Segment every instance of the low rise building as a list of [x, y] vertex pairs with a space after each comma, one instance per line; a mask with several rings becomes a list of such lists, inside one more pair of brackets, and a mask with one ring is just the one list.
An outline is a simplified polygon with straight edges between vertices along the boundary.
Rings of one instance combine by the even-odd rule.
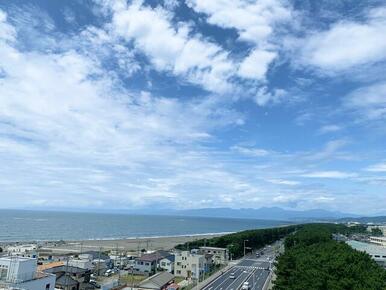
[[6, 250], [8, 254], [8, 255], [25, 257], [34, 258], [38, 258], [38, 246], [35, 244], [22, 244], [24, 245], [20, 245], [8, 246]]
[[70, 266], [66, 265], [49, 268], [45, 270], [46, 273], [50, 273], [56, 275], [56, 283], [55, 288], [59, 289], [70, 290], [77, 290], [86, 288], [90, 280], [91, 272], [92, 271], [84, 269], [76, 267]]
[[95, 266], [94, 265], [92, 262], [87, 259], [85, 259], [73, 258], [68, 261], [68, 265], [71, 266], [80, 268], [88, 270], [93, 270]]
[[369, 236], [369, 241], [374, 244], [380, 245], [381, 246], [386, 247], [386, 237], [377, 237], [371, 236], [370, 238]]
[[207, 265], [205, 256], [200, 254], [195, 254], [188, 251], [184, 251], [175, 254], [175, 259], [174, 272], [175, 276], [182, 277], [189, 279], [195, 279], [199, 280], [206, 271], [207, 269]]
[[373, 244], [361, 242], [353, 240], [348, 240], [350, 241], [345, 242], [353, 248], [359, 251], [364, 252], [370, 255], [379, 265], [384, 267], [385, 269], [386, 267], [386, 249], [385, 247]]
[[166, 257], [160, 260], [158, 264], [158, 268], [159, 268], [170, 273], [174, 273], [174, 268], [175, 256], [173, 255]]
[[161, 251], [156, 251], [152, 253], [144, 254], [140, 257], [136, 258], [134, 266], [134, 270], [140, 273], [146, 274], [149, 275], [154, 274], [156, 271], [158, 266], [158, 262], [164, 258], [172, 256], [173, 255], [169, 252], [160, 250]]
[[37, 271], [37, 259], [33, 258], [16, 256], [6, 256], [0, 258], [0, 283], [10, 288], [24, 289], [33, 290], [55, 290], [55, 275]]
[[166, 290], [170, 284], [171, 285], [173, 282], [174, 278], [173, 274], [172, 274], [168, 272], [161, 272], [151, 276], [139, 283], [138, 288], [139, 289], [147, 289], [162, 290]]
[[223, 265], [228, 263], [229, 257], [229, 250], [226, 248], [212, 247], [208, 247], [204, 246], [206, 247], [200, 247], [200, 252], [203, 254], [211, 254], [212, 256], [213, 263], [217, 265]]

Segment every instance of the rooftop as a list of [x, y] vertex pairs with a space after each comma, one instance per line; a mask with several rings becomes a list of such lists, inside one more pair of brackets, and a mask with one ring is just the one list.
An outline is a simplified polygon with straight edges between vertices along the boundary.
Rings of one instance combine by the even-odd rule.
[[167, 284], [174, 279], [174, 275], [168, 272], [161, 272], [159, 273], [154, 275], [142, 281], [139, 285], [140, 286], [150, 282], [160, 287], [160, 288]]
[[201, 248], [200, 246], [200, 249], [211, 250], [217, 250], [222, 251], [227, 250], [227, 248], [213, 247], [206, 246], [202, 246]]
[[138, 258], [137, 259], [137, 260], [144, 261], [155, 261], [160, 260], [167, 257], [171, 256], [173, 255], [169, 252], [161, 250], [148, 254], [145, 254]]
[[42, 271], [52, 268], [60, 266], [64, 266], [64, 262], [62, 261], [55, 261], [57, 262], [52, 262], [41, 265], [38, 266], [38, 270], [41, 271]]

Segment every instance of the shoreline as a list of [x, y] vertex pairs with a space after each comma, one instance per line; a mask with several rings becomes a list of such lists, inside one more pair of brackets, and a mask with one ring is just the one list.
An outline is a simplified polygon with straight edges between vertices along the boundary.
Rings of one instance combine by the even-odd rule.
[[56, 256], [74, 254], [90, 251], [107, 251], [116, 250], [125, 252], [134, 256], [138, 255], [143, 248], [149, 251], [160, 250], [171, 250], [177, 245], [187, 243], [201, 239], [219, 237], [233, 232], [223, 232], [221, 233], [191, 234], [184, 235], [141, 237], [136, 237], [109, 239], [76, 240], [56, 241], [58, 240], [44, 241], [39, 241], [0, 242], [1, 246], [29, 244], [35, 244], [39, 245], [38, 251], [40, 256], [43, 255], [52, 255]]
[[78, 239], [45, 239], [17, 240], [0, 240], [0, 245], [21, 244], [31, 244], [52, 243], [58, 243], [62, 242], [67, 243], [79, 243], [83, 242], [102, 241], [121, 241], [126, 240], [130, 241], [133, 240], [156, 239], [169, 238], [192, 237], [201, 237], [220, 236], [235, 233], [238, 231], [230, 231], [228, 232], [217, 232], [209, 233], [187, 234], [166, 235], [146, 236], [120, 237], [114, 238], [106, 237], [108, 238], [100, 238]]

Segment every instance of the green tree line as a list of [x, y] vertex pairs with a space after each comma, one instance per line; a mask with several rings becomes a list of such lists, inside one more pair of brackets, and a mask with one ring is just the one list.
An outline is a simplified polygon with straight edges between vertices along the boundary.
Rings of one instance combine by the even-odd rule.
[[289, 234], [293, 232], [302, 227], [302, 225], [292, 225], [290, 226], [278, 227], [274, 228], [250, 230], [243, 231], [209, 239], [201, 239], [191, 242], [183, 244], [177, 245], [176, 248], [180, 250], [185, 250], [198, 248], [202, 246], [208, 246], [215, 247], [228, 248], [230, 253], [233, 258], [238, 258], [243, 256], [244, 250], [244, 240], [247, 248], [251, 248], [248, 251], [261, 248], [268, 244], [270, 244], [285, 237]]
[[276, 266], [276, 270], [277, 278], [275, 282], [274, 290], [382, 290], [386, 290], [386, 271], [382, 268], [367, 254], [354, 250], [350, 246], [343, 242], [338, 242], [332, 239], [332, 233], [350, 234], [356, 231], [363, 232], [365, 227], [349, 228], [342, 225], [326, 224], [310, 224], [304, 226], [293, 234], [288, 236], [285, 241], [285, 253], [279, 257]]

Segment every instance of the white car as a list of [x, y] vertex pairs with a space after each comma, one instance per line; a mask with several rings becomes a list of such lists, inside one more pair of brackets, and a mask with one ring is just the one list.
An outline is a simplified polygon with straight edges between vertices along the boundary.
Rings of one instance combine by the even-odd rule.
[[230, 278], [231, 279], [235, 279], [235, 273], [230, 273], [229, 279]]
[[249, 282], [244, 282], [241, 288], [241, 290], [249, 290]]

